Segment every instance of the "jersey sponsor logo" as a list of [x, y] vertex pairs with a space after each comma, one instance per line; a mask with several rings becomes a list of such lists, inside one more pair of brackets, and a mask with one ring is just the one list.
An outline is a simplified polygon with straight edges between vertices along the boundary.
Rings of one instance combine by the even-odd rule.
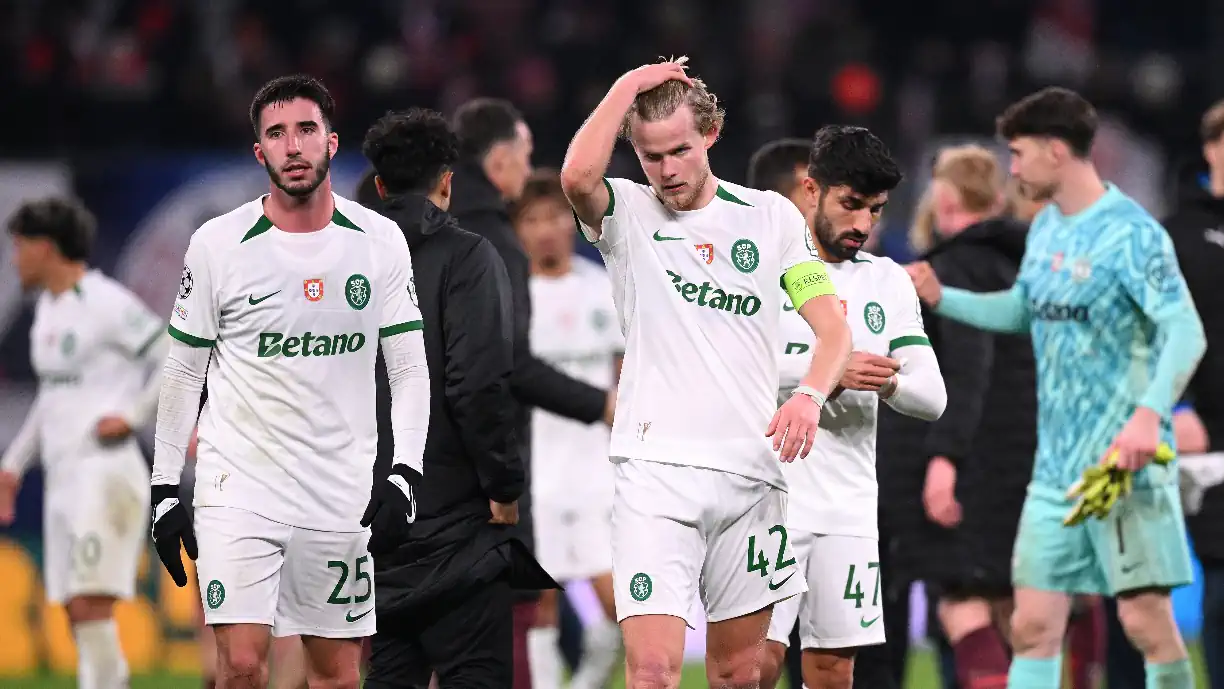
[[1088, 306], [1076, 306], [1052, 302], [1033, 304], [1033, 315], [1039, 320], [1054, 322], [1067, 322], [1086, 323], [1090, 322]]
[[681, 237], [677, 237], [665, 236], [660, 233], [662, 232], [657, 229], [653, 235], [654, 241], [679, 241], [684, 239]]
[[363, 274], [353, 274], [347, 279], [345, 287], [345, 296], [348, 303], [354, 310], [362, 310], [369, 303], [371, 295], [371, 285], [369, 280]]
[[248, 305], [255, 306], [280, 293], [283, 290], [278, 290], [274, 292], [263, 296], [258, 298], [254, 297], [254, 295], [248, 295]]
[[282, 333], [272, 332], [259, 333], [258, 357], [268, 358], [280, 355], [289, 358], [300, 356], [305, 357], [331, 356], [356, 352], [362, 349], [366, 341], [366, 336], [360, 332], [332, 335], [315, 335], [309, 331], [299, 336], [286, 336]]
[[731, 252], [734, 266], [741, 272], [746, 273], [752, 273], [759, 264], [759, 252], [754, 242], [748, 239], [739, 239], [732, 246]]
[[193, 278], [192, 273], [189, 267], [184, 265], [180, 280], [178, 295], [178, 299], [185, 299], [191, 294], [193, 287]]
[[691, 282], [686, 282], [682, 276], [671, 270], [666, 271], [671, 278], [676, 291], [686, 301], [700, 306], [745, 316], [753, 316], [758, 312], [761, 306], [761, 301], [757, 296], [729, 293], [712, 285], [709, 281], [705, 281], [699, 285]]
[[870, 332], [877, 335], [883, 332], [886, 324], [886, 317], [883, 307], [877, 302], [872, 301], [865, 304], [863, 315], [865, 323]]
[[317, 302], [323, 298], [324, 294], [324, 283], [322, 279], [306, 279], [303, 283], [303, 289], [304, 295], [308, 301]]
[[698, 257], [708, 265], [712, 263], [715, 257], [714, 245], [710, 243], [700, 244], [695, 245]]
[[73, 386], [78, 385], [81, 381], [80, 376], [73, 374], [48, 374], [39, 377], [39, 381], [40, 385], [49, 386]]
[[788, 355], [797, 354], [805, 354], [809, 349], [809, 345], [804, 343], [788, 342], [785, 349], [784, 354]]

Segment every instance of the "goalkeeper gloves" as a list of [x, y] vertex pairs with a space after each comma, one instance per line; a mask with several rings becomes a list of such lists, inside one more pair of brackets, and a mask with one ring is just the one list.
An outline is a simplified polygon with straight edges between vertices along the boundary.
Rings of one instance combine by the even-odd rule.
[[373, 527], [368, 550], [375, 555], [393, 550], [402, 541], [407, 526], [415, 521], [417, 512], [414, 490], [423, 479], [421, 474], [405, 464], [395, 464], [387, 478], [374, 486], [370, 500], [360, 522], [363, 527]]
[[183, 548], [192, 560], [198, 559], [198, 548], [190, 519], [185, 508], [179, 501], [179, 486], [175, 484], [152, 485], [151, 497], [153, 520], [152, 535], [157, 553], [164, 567], [178, 587], [186, 587], [187, 577], [181, 555]]
[[[1087, 468], [1077, 482], [1071, 486], [1066, 495], [1067, 499], [1078, 499], [1063, 521], [1064, 526], [1073, 526], [1081, 523], [1090, 517], [1103, 520], [1112, 509], [1119, 498], [1129, 495], [1133, 488], [1133, 472], [1116, 467], [1119, 453], [1115, 450], [1110, 453], [1105, 462]], [[1175, 453], [1169, 445], [1161, 443], [1152, 461], [1157, 464], [1166, 465], [1174, 459]]]

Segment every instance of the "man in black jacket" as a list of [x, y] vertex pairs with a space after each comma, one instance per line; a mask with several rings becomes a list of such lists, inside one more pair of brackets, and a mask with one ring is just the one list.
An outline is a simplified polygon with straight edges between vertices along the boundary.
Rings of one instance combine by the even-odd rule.
[[[519, 520], [517, 500], [527, 492], [526, 476], [516, 434], [515, 405], [509, 385], [514, 363], [508, 284], [505, 268], [488, 241], [462, 230], [445, 211], [451, 198], [451, 168], [458, 156], [458, 142], [443, 117], [428, 110], [387, 114], [368, 131], [362, 151], [374, 166], [374, 184], [384, 204], [361, 193], [358, 198], [397, 222], [405, 234], [413, 256], [415, 300], [422, 311], [431, 390], [431, 411], [415, 522], [410, 525], [374, 523], [371, 550], [374, 554], [379, 630], [373, 641], [367, 688], [427, 687], [432, 672], [437, 674], [440, 687], [510, 687], [514, 677], [512, 588], [555, 586], [515, 536], [513, 525]], [[375, 473], [387, 471], [386, 453], [380, 451]]]
[[[514, 343], [514, 367], [510, 383], [516, 401], [515, 420], [519, 435], [519, 455], [527, 469], [527, 482], [530, 486], [530, 408], [539, 407], [557, 415], [588, 423], [602, 421], [611, 424], [615, 393], [587, 385], [560, 372], [532, 354], [529, 339], [531, 312], [528, 259], [511, 224], [507, 204], [518, 200], [531, 173], [531, 133], [520, 113], [507, 101], [481, 98], [468, 102], [459, 108], [451, 121], [461, 143], [461, 159], [455, 170], [450, 211], [464, 229], [482, 236], [492, 243], [504, 261], [513, 294], [512, 338]], [[515, 689], [530, 688], [526, 650], [526, 633], [534, 618], [536, 595], [520, 595], [521, 604], [516, 610], [516, 655], [521, 659], [516, 668]], [[528, 491], [520, 498], [518, 536], [530, 546], [534, 545]]]

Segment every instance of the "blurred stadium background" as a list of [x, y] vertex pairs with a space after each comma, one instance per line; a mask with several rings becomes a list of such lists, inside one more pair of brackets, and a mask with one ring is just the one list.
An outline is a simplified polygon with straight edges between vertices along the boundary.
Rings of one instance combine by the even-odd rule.
[[[82, 198], [100, 220], [94, 264], [127, 283], [159, 313], [169, 313], [189, 235], [201, 222], [245, 202], [266, 188], [266, 175], [251, 156], [247, 106], [256, 88], [271, 76], [303, 70], [323, 79], [337, 98], [341, 152], [332, 168], [338, 192], [349, 195], [364, 165], [357, 148], [367, 124], [387, 109], [424, 104], [446, 112], [473, 95], [508, 97], [523, 111], [535, 133], [536, 165], [557, 167], [571, 135], [619, 73], [663, 55], [685, 54], [728, 109], [728, 129], [711, 153], [716, 174], [741, 182], [748, 157], [759, 144], [780, 136], [807, 136], [825, 122], [858, 122], [878, 132], [905, 163], [908, 177], [889, 209], [881, 251], [904, 261], [908, 218], [935, 148], [952, 141], [990, 140], [994, 115], [1011, 100], [1038, 87], [1057, 83], [1078, 89], [1098, 105], [1105, 123], [1094, 153], [1102, 172], [1159, 216], [1174, 204], [1180, 187], [1198, 182], [1197, 118], [1211, 100], [1224, 95], [1224, 3], [1201, 0], [929, 0], [925, 2], [794, 0], [284, 0], [18, 0], [0, 3], [0, 82], [6, 95], [0, 131], [0, 214], [6, 217], [23, 199], [70, 192]], [[63, 610], [44, 606], [39, 582], [42, 489], [37, 471], [24, 482], [15, 527], [0, 532], [0, 685], [15, 687], [70, 686], [76, 660]], [[120, 607], [120, 624], [131, 667], [153, 686], [189, 686], [168, 677], [196, 673], [194, 589], [177, 590], [156, 566], [143, 568], [140, 599]], [[21, 294], [4, 242], [0, 258], [0, 447], [10, 442], [35, 391], [28, 359], [29, 301]], [[1191, 638], [1198, 632], [1198, 591], [1191, 587], [1177, 594], [1178, 619]], [[911, 687], [939, 686], [929, 656], [917, 657]], [[632, 152], [619, 150], [612, 173], [640, 178]]]

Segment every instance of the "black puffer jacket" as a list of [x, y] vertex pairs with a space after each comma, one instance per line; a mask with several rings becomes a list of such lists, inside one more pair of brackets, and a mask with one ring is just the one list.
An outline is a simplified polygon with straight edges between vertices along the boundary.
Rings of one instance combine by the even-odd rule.
[[[947, 409], [938, 421], [930, 423], [895, 413], [881, 404], [877, 458], [880, 492], [881, 532], [890, 539], [897, 577], [955, 585], [1006, 587], [1010, 581], [1011, 550], [1036, 448], [1036, 372], [1029, 335], [995, 335], [938, 317], [924, 308], [924, 323], [945, 379], [948, 397]], [[925, 256], [944, 285], [980, 292], [1006, 290], [1014, 283], [1024, 250], [1025, 228], [1014, 221], [1000, 218], [983, 221], [938, 245]], [[928, 462], [934, 456], [946, 456], [958, 466], [956, 489], [963, 513], [961, 525], [952, 531], [927, 520], [921, 499]]]
[[[1220, 287], [1220, 266], [1224, 265], [1224, 199], [1210, 195], [1199, 182], [1196, 168], [1189, 168], [1183, 176], [1178, 210], [1163, 222], [1173, 241], [1180, 266], [1203, 323], [1208, 345], [1206, 353], [1190, 383], [1188, 397], [1205, 425], [1212, 451], [1224, 450], [1224, 291]], [[1200, 512], [1187, 519], [1198, 557], [1210, 564], [1224, 567], [1224, 486], [1215, 486], [1206, 493]]]

